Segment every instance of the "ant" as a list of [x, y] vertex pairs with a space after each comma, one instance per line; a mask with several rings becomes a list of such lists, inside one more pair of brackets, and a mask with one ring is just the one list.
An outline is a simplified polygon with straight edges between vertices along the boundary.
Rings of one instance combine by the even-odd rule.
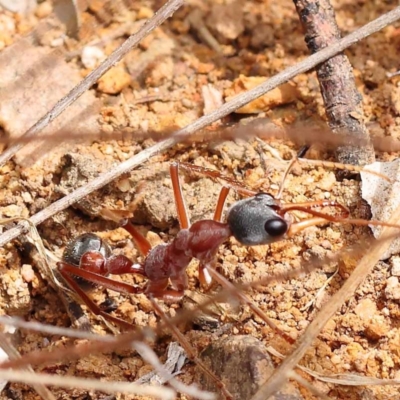
[[[188, 283], [186, 269], [193, 258], [199, 259], [199, 281], [204, 286], [210, 286], [213, 276], [220, 283], [230, 288], [234, 286], [213, 269], [214, 260], [220, 246], [232, 236], [243, 245], [250, 246], [269, 244], [291, 237], [308, 227], [332, 222], [362, 225], [392, 225], [377, 221], [370, 221], [359, 219], [348, 219], [349, 213], [346, 207], [334, 201], [312, 201], [303, 203], [285, 204], [280, 201], [284, 181], [297, 158], [295, 157], [287, 169], [277, 196], [262, 192], [258, 193], [243, 187], [235, 180], [225, 176], [217, 171], [189, 164], [173, 162], [170, 166], [170, 173], [180, 229], [177, 235], [170, 243], [158, 245], [152, 248], [149, 242], [135, 227], [130, 221], [125, 220], [120, 224], [131, 236], [134, 243], [145, 260], [137, 265], [123, 255], [112, 255], [109, 245], [97, 236], [90, 233], [84, 234], [69, 243], [65, 249], [62, 261], [57, 263], [58, 270], [68, 284], [95, 315], [100, 315], [106, 320], [128, 329], [134, 328], [133, 324], [111, 315], [92, 301], [87, 292], [90, 287], [99, 285], [118, 292], [130, 294], [144, 293], [150, 298], [157, 313], [163, 317], [163, 313], [153, 298], [160, 298], [167, 302], [177, 302], [182, 299]], [[213, 179], [222, 179], [225, 183], [220, 192], [213, 219], [190, 223], [183, 196], [179, 176], [179, 168], [205, 175]], [[108, 278], [108, 275], [139, 274], [149, 279], [144, 286], [134, 286]], [[189, 356], [224, 390], [222, 382], [211, 372], [207, 370], [195, 356], [189, 344], [179, 330], [170, 326], [178, 338], [183, 341]], [[227, 213], [226, 222], [221, 222], [224, 205], [230, 189], [248, 197], [234, 203]], [[237, 292], [238, 297], [246, 303], [275, 330], [280, 331], [243, 293]], [[289, 211], [299, 211], [311, 214], [312, 218], [291, 223], [289, 216]], [[314, 209], [323, 207], [333, 207], [341, 211], [335, 215], [330, 215]], [[294, 342], [292, 338], [280, 332], [290, 343]], [[226, 397], [231, 397], [225, 388]]]

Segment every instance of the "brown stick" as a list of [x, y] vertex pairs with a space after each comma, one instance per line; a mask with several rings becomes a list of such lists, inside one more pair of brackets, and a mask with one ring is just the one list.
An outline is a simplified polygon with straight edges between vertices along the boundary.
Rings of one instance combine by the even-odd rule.
[[[183, 0], [169, 0], [164, 6], [160, 8], [154, 16], [146, 22], [139, 31], [133, 34], [105, 60], [65, 96], [57, 102], [53, 108], [43, 116], [30, 128], [23, 135], [28, 138], [34, 136], [42, 130], [51, 122], [61, 114], [112, 67], [118, 62], [134, 47], [145, 37], [161, 24], [168, 18], [183, 4]], [[5, 151], [0, 156], [0, 166], [6, 163], [16, 152], [22, 148], [22, 143], [16, 143]]]
[[[346, 131], [357, 137], [368, 139], [368, 133], [363, 121], [362, 97], [356, 87], [351, 65], [346, 55], [338, 54], [319, 65], [316, 70], [330, 127], [334, 133]], [[329, 0], [293, 0], [305, 31], [305, 41], [311, 53], [315, 53], [339, 40], [341, 35], [335, 19], [335, 14]], [[339, 147], [336, 152], [338, 160], [342, 163], [357, 165], [364, 165], [374, 162], [374, 153], [372, 145], [366, 143], [365, 147], [347, 145]]]

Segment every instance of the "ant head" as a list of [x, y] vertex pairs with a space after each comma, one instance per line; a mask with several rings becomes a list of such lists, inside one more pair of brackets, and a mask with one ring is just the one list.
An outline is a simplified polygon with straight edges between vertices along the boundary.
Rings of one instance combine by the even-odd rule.
[[287, 221], [274, 210], [279, 210], [279, 203], [270, 194], [264, 193], [259, 193], [253, 197], [239, 201], [232, 206], [228, 213], [227, 222], [231, 231], [233, 236], [242, 244], [251, 246], [254, 245], [268, 244], [282, 239], [282, 237], [287, 232], [289, 227]]

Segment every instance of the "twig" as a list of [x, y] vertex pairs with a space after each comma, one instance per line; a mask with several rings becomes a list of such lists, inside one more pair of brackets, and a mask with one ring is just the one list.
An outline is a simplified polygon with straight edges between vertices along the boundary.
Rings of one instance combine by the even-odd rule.
[[[154, 145], [127, 160], [108, 172], [101, 175], [86, 185], [81, 187], [30, 218], [35, 225], [40, 223], [94, 191], [102, 187], [118, 177], [139, 165], [158, 153], [166, 150], [178, 143], [188, 139], [192, 133], [213, 123], [246, 104], [299, 74], [307, 71], [358, 41], [381, 29], [400, 18], [400, 6], [383, 15], [328, 47], [276, 75], [253, 89], [236, 97], [213, 112], [202, 117], [178, 131], [170, 138]], [[0, 235], [0, 246], [17, 237], [25, 228], [22, 223]]]
[[[290, 356], [287, 357], [260, 389], [251, 400], [262, 400], [267, 399], [280, 389], [288, 378], [290, 373], [294, 369], [328, 321], [337, 311], [342, 305], [355, 291], [358, 287], [371, 272], [380, 258], [390, 246], [392, 240], [384, 240], [383, 242], [379, 240], [373, 243], [368, 252], [361, 260], [356, 268], [343, 286], [330, 300], [321, 310], [316, 317], [307, 328], [297, 343], [297, 347]], [[400, 218], [400, 205], [394, 212], [388, 223], [396, 223]], [[389, 235], [393, 234], [393, 228], [385, 227], [382, 230], [381, 238], [384, 239]]]
[[[64, 97], [56, 103], [54, 107], [34, 124], [23, 136], [28, 137], [34, 136], [43, 129], [63, 112], [99, 79], [105, 73], [118, 62], [135, 46], [145, 37], [168, 18], [182, 5], [184, 0], [170, 0], [150, 19], [149, 19], [137, 33], [133, 34], [105, 60], [83, 80]], [[0, 166], [9, 160], [16, 152], [22, 148], [21, 143], [16, 143], [0, 155]]]
[[[363, 120], [362, 97], [356, 87], [350, 62], [345, 54], [338, 54], [318, 66], [316, 70], [330, 127], [334, 133], [346, 131], [353, 136], [364, 139], [368, 139], [368, 132]], [[305, 31], [305, 41], [311, 53], [315, 53], [339, 40], [341, 35], [335, 19], [335, 14], [329, 0], [293, 0]], [[336, 153], [338, 160], [342, 163], [357, 165], [371, 164], [375, 160], [373, 147], [366, 143], [364, 147], [345, 144], [337, 149]]]
[[[0, 348], [8, 355], [9, 359], [17, 359], [21, 358], [21, 357], [17, 349], [10, 343], [5, 334], [0, 333]], [[42, 383], [35, 381], [30, 383], [31, 385], [41, 398], [45, 400], [55, 400], [55, 398], [48, 388]], [[26, 373], [35, 373], [30, 365], [27, 365], [22, 372], [21, 375], [23, 375]], [[3, 373], [1, 373], [2, 377], [2, 380], [8, 381], [10, 380], [4, 377]]]
[[160, 386], [142, 385], [138, 385], [134, 383], [115, 381], [104, 382], [98, 379], [88, 379], [39, 373], [28, 372], [24, 370], [1, 370], [2, 379], [9, 381], [30, 384], [43, 384], [67, 388], [92, 390], [96, 390], [108, 393], [129, 393], [141, 396], [150, 396], [162, 399], [171, 400], [176, 398], [176, 393], [172, 389]]
[[16, 317], [0, 316], [0, 324], [6, 326], [11, 326], [27, 330], [39, 332], [43, 334], [57, 335], [71, 337], [80, 339], [102, 341], [107, 342], [113, 339], [115, 337], [111, 335], [99, 335], [88, 332], [81, 330], [66, 328], [40, 323], [39, 322], [25, 321], [23, 319]]

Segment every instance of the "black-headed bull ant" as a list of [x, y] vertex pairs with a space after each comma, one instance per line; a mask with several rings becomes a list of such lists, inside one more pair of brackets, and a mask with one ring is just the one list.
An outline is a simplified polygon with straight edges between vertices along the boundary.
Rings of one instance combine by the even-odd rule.
[[[187, 287], [186, 269], [193, 258], [199, 260], [199, 279], [202, 285], [209, 286], [213, 277], [221, 284], [229, 287], [230, 283], [214, 270], [214, 260], [220, 246], [232, 236], [243, 245], [252, 246], [268, 244], [288, 238], [308, 227], [323, 224], [329, 222], [362, 225], [379, 225], [400, 227], [382, 222], [348, 218], [349, 212], [344, 206], [334, 201], [313, 201], [304, 203], [284, 204], [280, 201], [284, 180], [297, 157], [289, 165], [277, 196], [266, 193], [259, 193], [245, 188], [237, 181], [223, 175], [217, 171], [189, 164], [171, 163], [170, 170], [173, 190], [180, 228], [177, 235], [170, 243], [158, 245], [153, 248], [145, 237], [127, 219], [120, 224], [131, 236], [144, 261], [136, 265], [124, 255], [111, 255], [110, 247], [102, 240], [94, 234], [83, 234], [68, 244], [65, 250], [63, 260], [58, 263], [58, 269], [65, 280], [94, 314], [98, 315], [127, 329], [135, 328], [132, 324], [109, 314], [93, 302], [87, 293], [87, 281], [121, 293], [134, 294], [145, 293], [151, 300], [157, 313], [166, 318], [153, 298], [160, 298], [169, 302], [176, 302], [181, 300]], [[188, 215], [182, 193], [179, 175], [179, 168], [205, 175], [213, 179], [222, 179], [225, 183], [220, 192], [213, 219], [201, 220], [191, 224]], [[143, 287], [135, 286], [113, 280], [107, 276], [123, 274], [139, 274], [149, 279]], [[221, 382], [209, 371], [200, 362], [182, 334], [175, 328], [174, 333], [192, 359], [224, 390]], [[271, 327], [293, 344], [293, 339], [282, 332], [267, 318], [263, 312], [242, 293], [238, 292], [239, 299], [244, 302]], [[226, 222], [221, 221], [224, 205], [230, 189], [248, 197], [238, 201], [228, 210]], [[292, 211], [299, 211], [310, 214], [312, 218], [291, 223], [287, 213]], [[331, 207], [341, 210], [333, 216], [314, 209], [323, 207]], [[329, 166], [342, 166], [330, 163]]]

